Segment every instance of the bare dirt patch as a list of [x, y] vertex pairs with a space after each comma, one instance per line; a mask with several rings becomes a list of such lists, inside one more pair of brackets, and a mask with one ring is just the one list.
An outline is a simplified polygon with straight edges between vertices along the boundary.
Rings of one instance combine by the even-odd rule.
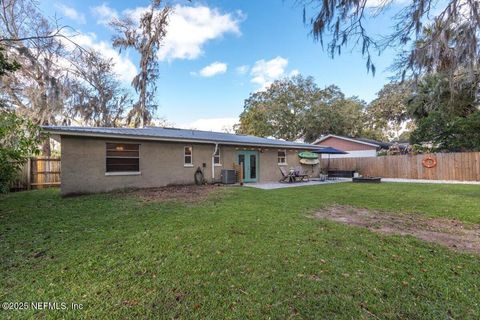
[[472, 252], [480, 255], [480, 225], [476, 224], [472, 225], [462, 223], [457, 220], [441, 218], [428, 218], [413, 214], [396, 214], [357, 208], [349, 206], [333, 206], [313, 214], [317, 218], [326, 219], [342, 223], [366, 228], [374, 232], [385, 234], [410, 235], [426, 241], [440, 244], [456, 250]]
[[148, 202], [154, 202], [177, 201], [188, 203], [197, 203], [205, 200], [214, 193], [221, 191], [223, 187], [212, 185], [203, 185], [199, 186], [195, 185], [177, 185], [173, 186], [170, 186], [155, 188], [140, 189], [131, 191], [142, 200]]

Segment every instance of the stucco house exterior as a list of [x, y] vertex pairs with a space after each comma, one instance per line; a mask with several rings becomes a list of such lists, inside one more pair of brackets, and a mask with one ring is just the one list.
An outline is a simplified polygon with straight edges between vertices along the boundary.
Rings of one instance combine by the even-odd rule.
[[[61, 144], [61, 191], [62, 195], [111, 191], [115, 189], [156, 187], [177, 184], [193, 184], [195, 171], [200, 168], [208, 182], [219, 181], [222, 169], [233, 169], [235, 164], [243, 165], [245, 183], [278, 181], [281, 177], [280, 166], [291, 168], [301, 166], [298, 152], [319, 148], [314, 145], [243, 135], [183, 129], [151, 127], [143, 128], [108, 128], [86, 127], [47, 126], [43, 129]], [[305, 166], [305, 171], [317, 175], [318, 166]]]
[[347, 152], [347, 154], [339, 154], [329, 156], [332, 158], [342, 158], [365, 157], [376, 157], [378, 151], [384, 149], [388, 150], [391, 144], [374, 140], [361, 138], [354, 138], [335, 135], [327, 135], [316, 140], [313, 144], [322, 147], [331, 147], [343, 151]]

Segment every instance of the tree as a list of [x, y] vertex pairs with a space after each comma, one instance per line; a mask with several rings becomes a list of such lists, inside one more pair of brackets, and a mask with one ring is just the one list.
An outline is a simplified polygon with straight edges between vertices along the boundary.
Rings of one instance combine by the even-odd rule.
[[400, 139], [400, 137], [404, 132], [409, 123], [410, 117], [409, 118], [407, 107], [408, 101], [414, 89], [414, 83], [411, 81], [406, 81], [402, 82], [392, 82], [385, 85], [377, 94], [377, 98], [375, 99], [368, 105], [367, 112], [368, 125], [376, 130], [381, 132], [385, 139], [392, 140]]
[[122, 88], [113, 71], [113, 64], [111, 59], [105, 59], [97, 52], [88, 52], [80, 51], [76, 60], [75, 69], [78, 79], [74, 78], [69, 86], [71, 92], [69, 95], [70, 113], [72, 118], [77, 118], [82, 119], [85, 124], [93, 126], [98, 126], [115, 127], [123, 125], [125, 111], [131, 104], [130, 96], [126, 90]]
[[[306, 112], [304, 139], [307, 142], [313, 142], [321, 136], [331, 134], [341, 135], [355, 137], [362, 136], [367, 132], [364, 127], [365, 121], [365, 103], [354, 97], [347, 99], [338, 87], [333, 85], [319, 91], [318, 99], [311, 109]], [[369, 132], [368, 137], [372, 136]]]
[[407, 105], [409, 114], [415, 122], [416, 128], [411, 134], [410, 141], [415, 144], [426, 144], [431, 145], [433, 149], [445, 151], [471, 151], [480, 150], [480, 109], [478, 88], [480, 83], [479, 76], [472, 82], [468, 76], [455, 78], [454, 89], [451, 88], [451, 84], [447, 76], [443, 74], [436, 74], [422, 78]]
[[[27, 119], [23, 119], [18, 117], [6, 106], [4, 101], [0, 97], [0, 193], [5, 193], [9, 191], [10, 184], [16, 177], [20, 168], [23, 165], [30, 155], [38, 153], [38, 146], [40, 142], [40, 128]], [[4, 53], [4, 49], [0, 46], [0, 79], [20, 69], [20, 65], [16, 60], [11, 61]]]
[[[449, 0], [441, 3], [435, 0], [412, 0], [402, 5], [398, 3], [395, 4], [402, 7], [393, 16], [394, 22], [391, 33], [372, 36], [366, 26], [366, 20], [374, 18], [391, 9], [393, 0], [380, 1], [376, 8], [368, 8], [372, 4], [367, 0], [316, 0], [305, 1], [304, 12], [304, 20], [306, 20], [307, 9], [312, 8], [317, 11], [310, 20], [314, 37], [322, 43], [325, 35], [332, 34], [327, 46], [329, 54], [333, 57], [340, 54], [343, 48], [352, 45], [361, 47], [361, 51], [367, 60], [367, 69], [375, 74], [375, 66], [371, 58], [373, 53], [380, 53], [387, 48], [395, 47], [399, 48], [412, 47], [406, 52], [400, 52], [403, 57], [403, 64], [396, 64], [403, 76], [408, 72], [416, 76], [434, 71], [440, 66], [448, 66], [452, 70], [452, 74], [459, 70], [475, 71], [480, 64], [480, 2], [476, 0]], [[427, 29], [431, 30], [427, 38], [423, 32]]]
[[134, 78], [132, 82], [133, 87], [139, 95], [138, 101], [134, 104], [132, 110], [128, 113], [127, 121], [135, 126], [141, 126], [142, 127], [150, 121], [152, 117], [152, 113], [157, 107], [154, 101], [154, 97], [156, 90], [156, 86], [155, 81], [159, 78], [157, 52], [166, 34], [166, 29], [168, 22], [168, 17], [172, 7], [166, 6], [162, 6], [161, 0], [153, 0], [151, 5], [141, 16], [139, 21], [133, 21], [130, 16], [126, 16], [121, 19], [115, 19], [110, 23], [115, 29], [117, 34], [113, 39], [113, 46], [121, 51], [130, 48], [136, 49], [140, 56], [140, 71]]
[[245, 100], [244, 107], [244, 111], [240, 115], [239, 123], [234, 126], [234, 129], [237, 134], [241, 134], [258, 136], [263, 137], [270, 137], [274, 136], [274, 127], [269, 118], [270, 111], [268, 110], [268, 106], [261, 102], [263, 98], [258, 92], [251, 94], [249, 98]]
[[312, 108], [319, 90], [312, 77], [295, 76], [295, 77], [277, 80], [269, 86], [267, 90], [252, 93], [249, 98], [245, 100], [244, 110], [240, 116], [240, 122], [236, 129], [237, 133], [261, 136], [269, 136], [290, 141], [298, 140], [304, 135], [303, 124], [306, 110]]
[[[56, 36], [58, 28], [50, 23], [37, 9], [31, 1], [21, 0], [7, 0], [1, 2], [0, 21], [0, 31], [2, 35], [2, 43], [10, 56], [22, 66], [19, 70], [2, 78], [1, 89], [1, 96], [10, 107], [14, 109], [18, 116], [30, 119], [34, 124], [43, 125], [55, 124], [64, 122], [69, 117], [64, 109], [66, 74], [59, 63], [66, 54], [63, 45]], [[46, 155], [50, 154], [50, 141], [45, 141], [42, 152]]]
[[[115, 78], [112, 60], [103, 58], [101, 53], [87, 50], [75, 44], [70, 33], [62, 34], [62, 29], [41, 14], [34, 2], [27, 0], [7, 0], [0, 2], [0, 42], [6, 49], [0, 53], [2, 57], [9, 57], [21, 65], [17, 72], [7, 74], [2, 78], [0, 96], [6, 106], [20, 117], [29, 119], [36, 125], [49, 125], [77, 123], [98, 126], [118, 126], [124, 123], [125, 111], [131, 104], [130, 97]], [[46, 140], [42, 148], [44, 155], [50, 155], [50, 141]]]
[[264, 91], [252, 93], [249, 98], [245, 100], [244, 110], [240, 116], [240, 124], [235, 128], [237, 133], [277, 138], [292, 141], [303, 139], [308, 142], [312, 142], [322, 135], [327, 134], [335, 134], [357, 136], [366, 133], [370, 136], [370, 132], [364, 128], [365, 108], [365, 103], [355, 98], [346, 98], [339, 88], [335, 86], [330, 86], [324, 89], [318, 88], [312, 77], [304, 77], [300, 75], [291, 78], [287, 78], [276, 81]]
[[17, 70], [21, 67], [19, 63], [16, 61], [9, 61], [8, 56], [4, 53], [5, 49], [4, 48], [0, 46], [0, 77]]
[[40, 128], [27, 119], [22, 119], [10, 111], [0, 108], [0, 193], [5, 193], [9, 191], [10, 183], [15, 180], [21, 167], [31, 155], [38, 154], [38, 146], [40, 142]]

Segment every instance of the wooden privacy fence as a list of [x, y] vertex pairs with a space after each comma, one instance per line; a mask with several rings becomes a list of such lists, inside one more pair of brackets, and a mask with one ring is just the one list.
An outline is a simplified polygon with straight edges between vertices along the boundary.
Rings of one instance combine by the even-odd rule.
[[10, 189], [14, 191], [42, 188], [56, 186], [60, 186], [60, 181], [61, 159], [58, 157], [35, 157], [29, 159], [21, 169], [17, 180], [11, 184]]
[[[322, 159], [322, 167], [332, 170], [355, 170], [365, 176], [377, 176], [387, 178], [422, 179], [433, 180], [449, 180], [472, 181], [480, 181], [480, 152], [470, 152], [466, 153], [442, 153], [415, 155], [406, 155], [386, 156], [362, 158], [342, 158]], [[436, 165], [431, 168], [426, 168], [421, 162], [429, 156], [436, 160]]]

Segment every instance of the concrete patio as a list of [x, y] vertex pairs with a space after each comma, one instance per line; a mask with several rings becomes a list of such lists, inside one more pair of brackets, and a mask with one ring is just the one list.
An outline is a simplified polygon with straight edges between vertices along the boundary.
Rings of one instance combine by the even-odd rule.
[[323, 181], [311, 179], [310, 181], [306, 182], [296, 182], [294, 183], [282, 182], [254, 183], [247, 183], [243, 186], [266, 190], [279, 189], [283, 188], [300, 187], [318, 185], [324, 185], [337, 183], [344, 182], [351, 182], [353, 179], [343, 178], [339, 178], [336, 180], [327, 180]]
[[[324, 185], [343, 182], [350, 182], [353, 180], [350, 178], [338, 178], [335, 180], [329, 180], [321, 181], [317, 179], [312, 179], [307, 182], [297, 182], [293, 183], [283, 182], [253, 183], [245, 183], [244, 186], [266, 190], [278, 189], [296, 187], [310, 186], [317, 185]], [[414, 183], [437, 184], [461, 184], [480, 185], [480, 181], [466, 181], [444, 180], [432, 180], [414, 179], [382, 178], [382, 183], [396, 183], [400, 182], [405, 183]]]

